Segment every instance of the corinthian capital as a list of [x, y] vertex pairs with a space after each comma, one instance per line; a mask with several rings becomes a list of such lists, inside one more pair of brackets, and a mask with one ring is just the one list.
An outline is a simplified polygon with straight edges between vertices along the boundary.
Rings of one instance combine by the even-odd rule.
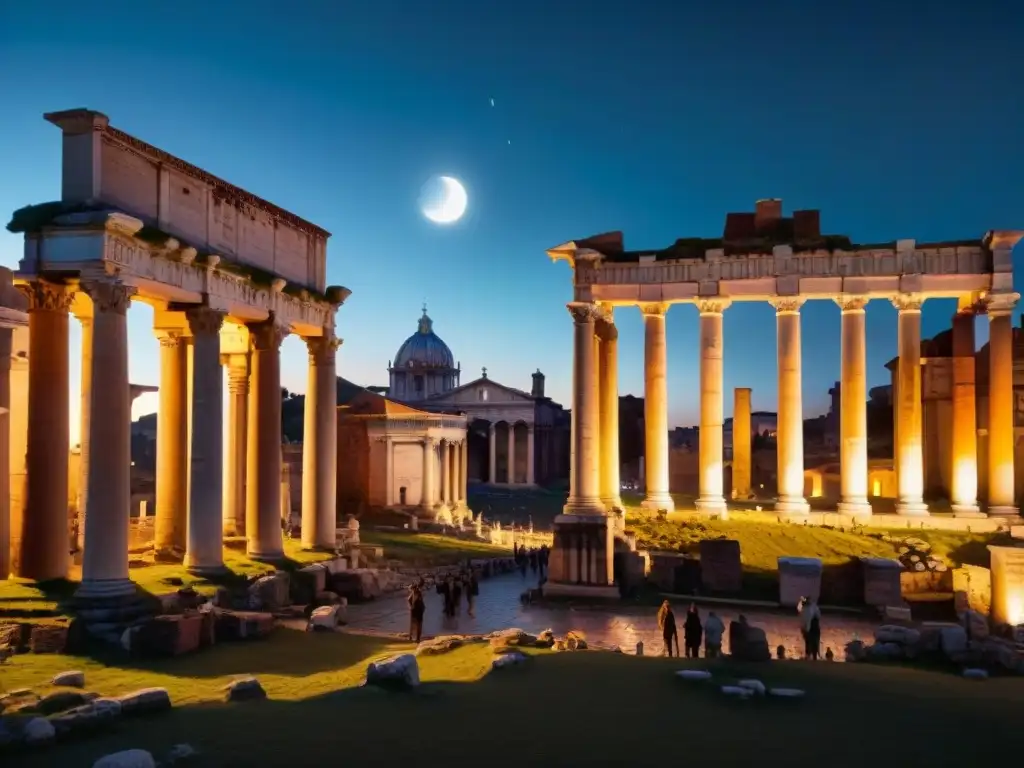
[[712, 299], [700, 299], [695, 302], [699, 312], [702, 315], [709, 314], [713, 315], [722, 314], [731, 304], [731, 300], [722, 298], [714, 298]]
[[836, 303], [843, 313], [863, 312], [870, 299], [864, 296], [842, 294], [834, 299]]
[[771, 299], [769, 303], [776, 309], [777, 314], [795, 314], [799, 313], [800, 309], [806, 300], [801, 297], [786, 296], [788, 297], [775, 297]]
[[644, 316], [649, 317], [664, 317], [669, 309], [669, 304], [665, 302], [647, 302], [639, 304], [639, 306]]
[[92, 299], [94, 310], [101, 313], [126, 314], [130, 304], [131, 298], [138, 290], [115, 280], [100, 279], [82, 281], [78, 287]]
[[991, 316], [997, 316], [1010, 314], [1016, 306], [1020, 298], [1020, 294], [1012, 292], [989, 294], [985, 299], [985, 305], [987, 313]]
[[596, 323], [595, 332], [601, 341], [616, 341], [618, 337], [618, 333], [617, 328], [614, 323], [603, 319]]
[[899, 294], [891, 298], [891, 302], [896, 309], [901, 312], [920, 312], [925, 299], [921, 294], [913, 293], [908, 293], [904, 294]]
[[225, 314], [205, 306], [197, 306], [186, 310], [185, 314], [192, 336], [211, 335], [219, 333], [224, 321]]
[[288, 327], [278, 322], [272, 315], [268, 320], [248, 325], [251, 340], [253, 347], [256, 351], [277, 351], [289, 331]]
[[69, 312], [74, 294], [74, 289], [64, 284], [54, 283], [40, 279], [25, 283], [19, 283], [16, 287], [26, 298], [29, 303], [28, 311], [34, 311]]
[[594, 321], [598, 315], [594, 304], [583, 302], [572, 302], [566, 305], [566, 306], [575, 323], [579, 324], [583, 324]]
[[313, 366], [320, 366], [334, 362], [336, 352], [342, 343], [342, 340], [333, 336], [319, 336], [305, 338], [309, 357], [309, 364]]

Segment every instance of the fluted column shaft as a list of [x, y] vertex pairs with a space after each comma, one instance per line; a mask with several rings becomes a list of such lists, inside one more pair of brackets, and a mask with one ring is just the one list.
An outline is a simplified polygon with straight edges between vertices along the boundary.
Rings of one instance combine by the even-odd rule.
[[734, 393], [734, 400], [732, 434], [732, 498], [737, 499], [748, 499], [751, 495], [751, 484], [752, 480], [751, 465], [752, 436], [751, 417], [751, 388], [735, 388]]
[[567, 305], [574, 322], [573, 404], [571, 415], [573, 426], [573, 470], [569, 498], [564, 511], [568, 514], [603, 514], [604, 510], [599, 498], [598, 475], [599, 446], [598, 442], [599, 416], [595, 382], [596, 370], [594, 333], [596, 317], [594, 305], [587, 303], [571, 303]]
[[837, 508], [841, 513], [856, 515], [870, 515], [872, 510], [868, 497], [867, 404], [866, 333], [865, 325], [867, 297], [845, 296], [837, 300], [841, 310], [840, 446], [841, 500]]
[[216, 573], [224, 570], [222, 538], [223, 516], [223, 374], [220, 362], [220, 331], [225, 315], [206, 307], [195, 307], [185, 312], [192, 339], [191, 393], [189, 441], [188, 521], [184, 565], [194, 573]]
[[804, 496], [803, 422], [802, 407], [802, 363], [800, 310], [803, 300], [794, 298], [780, 298], [773, 302], [777, 313], [778, 399], [777, 455], [778, 459], [778, 500], [775, 506], [776, 511], [788, 514], [806, 514], [810, 510]]
[[[528, 426], [527, 435], [527, 473], [526, 480], [527, 484], [531, 485], [535, 484], [535, 434], [534, 427], [532, 424]], [[463, 444], [463, 453], [465, 453], [465, 447]]]
[[15, 576], [40, 581], [67, 577], [69, 542], [68, 527], [69, 418], [69, 368], [68, 353], [69, 311], [73, 290], [63, 285], [40, 280], [17, 286], [28, 299], [29, 351], [29, 373], [26, 500], [20, 540], [14, 544], [19, 548], [15, 558]]
[[1015, 458], [1013, 370], [1013, 333], [1011, 313], [1019, 298], [1018, 294], [993, 294], [988, 304], [988, 313], [990, 324], [989, 358], [988, 471], [988, 515], [993, 516], [1014, 516], [1018, 514], [1015, 496]]
[[645, 339], [644, 355], [645, 393], [644, 413], [645, 423], [645, 479], [646, 493], [642, 506], [649, 510], [674, 511], [674, 503], [669, 491], [668, 419], [667, 404], [667, 357], [666, 324], [667, 303], [641, 304], [644, 319]]
[[246, 520], [247, 552], [250, 557], [267, 560], [277, 560], [283, 558], [283, 547], [281, 523], [281, 487], [282, 465], [280, 360], [279, 355], [280, 344], [287, 334], [287, 329], [272, 319], [249, 326], [252, 345], [251, 359], [252, 369], [250, 385]]
[[441, 502], [442, 506], [447, 506], [450, 500], [449, 491], [450, 486], [449, 481], [449, 444], [447, 440], [443, 440], [440, 445], [440, 465], [441, 469], [440, 486]]
[[456, 485], [457, 469], [458, 465], [457, 458], [458, 444], [453, 442], [449, 444], [448, 459], [448, 463], [446, 475], [446, 482], [448, 490], [448, 504], [454, 508], [457, 504]]
[[306, 548], [334, 549], [336, 542], [337, 413], [336, 351], [340, 340], [328, 335], [306, 339], [309, 356], [304, 418], [302, 505], [302, 546]]
[[75, 313], [81, 329], [80, 408], [79, 421], [80, 425], [77, 506], [77, 537], [76, 548], [80, 553], [84, 548], [86, 504], [88, 496], [88, 472], [90, 449], [89, 431], [91, 411], [91, 388], [93, 337], [93, 319], [91, 314]]
[[428, 511], [432, 509], [434, 461], [435, 457], [434, 455], [436, 442], [433, 438], [427, 438], [423, 439], [423, 451], [422, 484], [420, 506], [423, 510]]
[[131, 399], [128, 367], [127, 312], [134, 289], [114, 281], [84, 281], [79, 288], [88, 293], [93, 303], [93, 348], [91, 358], [90, 439], [98, 449], [90, 456], [81, 583], [76, 593], [79, 598], [113, 598], [135, 594], [134, 586], [128, 577], [128, 535], [131, 502], [130, 481], [131, 453]]
[[898, 311], [898, 349], [899, 353], [897, 397], [898, 439], [897, 489], [898, 493], [897, 514], [919, 516], [928, 515], [928, 509], [923, 500], [923, 466], [920, 337], [921, 310], [923, 298], [915, 294], [904, 294], [892, 300]]
[[508, 425], [507, 448], [507, 483], [510, 485], [516, 483], [515, 470], [515, 424], [509, 421]]
[[982, 517], [977, 501], [978, 487], [975, 344], [975, 315], [973, 311], [962, 311], [952, 318], [953, 370], [951, 417], [952, 467], [950, 482], [950, 500], [954, 515], [960, 517]]
[[230, 436], [226, 454], [224, 485], [223, 530], [224, 536], [244, 536], [246, 531], [246, 469], [248, 437], [247, 432], [247, 417], [249, 390], [249, 353], [243, 354], [224, 355], [228, 376], [228, 431]]
[[698, 511], [707, 514], [722, 514], [726, 512], [723, 477], [724, 466], [723, 449], [724, 400], [723, 387], [723, 313], [729, 304], [725, 300], [704, 300], [697, 303], [700, 321], [700, 418], [699, 441], [699, 496], [695, 505]]
[[[597, 323], [596, 332], [600, 340], [598, 364], [599, 374], [600, 448], [601, 479], [600, 498], [608, 511], [624, 509], [620, 494], [619, 437], [618, 361], [617, 346], [618, 332], [610, 315]], [[529, 482], [533, 483], [533, 426], [529, 434], [530, 460], [530, 473]]]
[[160, 346], [160, 372], [159, 403], [157, 417], [156, 497], [155, 501], [154, 546], [158, 552], [185, 551], [187, 534], [188, 442], [189, 429], [187, 400], [189, 388], [188, 371], [189, 341], [187, 331], [181, 329], [157, 330]]
[[493, 484], [497, 483], [496, 460], [496, 427], [493, 422], [488, 425], [489, 466], [488, 464], [488, 483]]

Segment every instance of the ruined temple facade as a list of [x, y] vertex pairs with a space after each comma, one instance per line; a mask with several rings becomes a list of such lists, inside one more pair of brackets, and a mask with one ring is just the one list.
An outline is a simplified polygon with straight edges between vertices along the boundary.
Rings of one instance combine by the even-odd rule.
[[805, 497], [801, 333], [801, 307], [808, 301], [833, 301], [841, 307], [841, 314], [840, 513], [860, 519], [870, 515], [867, 410], [865, 314], [871, 302], [890, 301], [897, 310], [898, 363], [895, 387], [897, 514], [926, 517], [920, 330], [922, 304], [930, 298], [956, 298], [965, 313], [984, 313], [989, 319], [992, 353], [988, 358], [988, 502], [985, 513], [978, 506], [973, 387], [956, 386], [954, 429], [970, 437], [954, 439], [960, 485], [954, 508], [956, 514], [1017, 517], [1014, 489], [1014, 407], [1011, 314], [1020, 296], [1013, 291], [1012, 250], [1023, 234], [1016, 231], [991, 231], [973, 240], [923, 244], [909, 238], [873, 245], [855, 245], [848, 236], [822, 234], [818, 211], [799, 211], [786, 218], [780, 200], [761, 200], [753, 212], [728, 214], [720, 238], [683, 238], [661, 250], [627, 251], [622, 233], [614, 232], [564, 243], [547, 251], [551, 260], [568, 262], [573, 270], [574, 297], [568, 306], [574, 332], [573, 459], [570, 495], [563, 514], [557, 518], [547, 591], [553, 594], [614, 594], [612, 568], [617, 500], [607, 494], [617, 483], [617, 428], [609, 424], [618, 397], [615, 312], [638, 306], [645, 321], [645, 507], [655, 512], [674, 509], [669, 490], [666, 315], [673, 304], [692, 303], [699, 309], [700, 414], [697, 511], [710, 515], [726, 515], [724, 442], [723, 315], [735, 301], [769, 302], [776, 310], [778, 398], [776, 512], [788, 516], [804, 517], [811, 511]]

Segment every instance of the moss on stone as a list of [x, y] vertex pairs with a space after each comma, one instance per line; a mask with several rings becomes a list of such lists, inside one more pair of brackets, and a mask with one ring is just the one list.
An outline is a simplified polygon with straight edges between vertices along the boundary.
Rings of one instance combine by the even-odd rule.
[[7, 230], [13, 233], [34, 233], [51, 224], [56, 217], [64, 214], [85, 212], [98, 209], [87, 205], [69, 203], [62, 201], [51, 201], [21, 208], [13, 212], [11, 221], [6, 225]]

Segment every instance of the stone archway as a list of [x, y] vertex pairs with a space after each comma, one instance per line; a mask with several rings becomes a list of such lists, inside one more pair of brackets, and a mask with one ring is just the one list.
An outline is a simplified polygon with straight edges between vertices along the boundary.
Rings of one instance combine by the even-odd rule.
[[473, 419], [467, 427], [468, 459], [468, 481], [475, 483], [490, 483], [490, 434], [491, 422], [484, 419]]

